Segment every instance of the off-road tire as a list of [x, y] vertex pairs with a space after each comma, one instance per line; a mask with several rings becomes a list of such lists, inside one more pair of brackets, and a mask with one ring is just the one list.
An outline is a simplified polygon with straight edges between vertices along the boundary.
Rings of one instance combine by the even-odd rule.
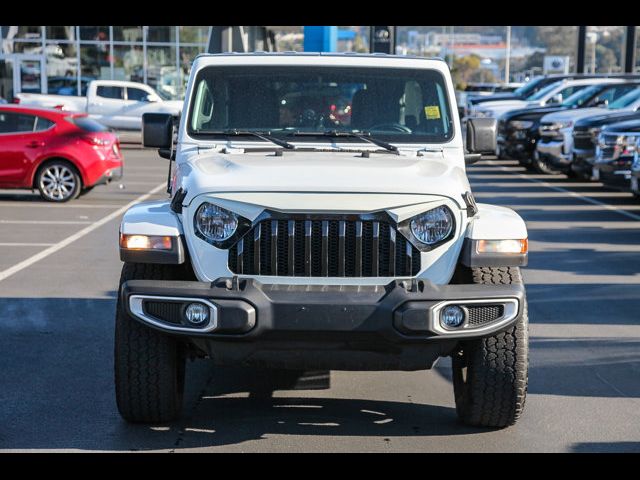
[[[461, 342], [459, 351], [453, 355], [453, 380], [456, 408], [459, 419], [467, 425], [486, 427], [506, 427], [516, 423], [524, 410], [528, 381], [528, 323], [527, 306], [525, 301], [522, 317], [505, 330], [485, 338]], [[522, 284], [520, 269], [513, 267], [480, 267], [471, 269], [472, 283], [489, 285]]]
[[[116, 317], [114, 359], [115, 367], [115, 386], [117, 406], [121, 415], [126, 421], [134, 423], [160, 423], [172, 421], [179, 417], [182, 409], [185, 371], [185, 356], [183, 347], [175, 338], [161, 333], [146, 326], [129, 316], [118, 298]], [[168, 265], [142, 264], [125, 263], [122, 272], [120, 285], [131, 279], [165, 280], [179, 279], [179, 267]]]

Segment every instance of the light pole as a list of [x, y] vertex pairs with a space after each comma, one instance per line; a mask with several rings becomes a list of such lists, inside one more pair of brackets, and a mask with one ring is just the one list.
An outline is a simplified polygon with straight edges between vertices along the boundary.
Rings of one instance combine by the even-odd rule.
[[511, 26], [507, 26], [506, 42], [506, 46], [505, 69], [505, 83], [509, 83], [510, 73], [510, 61], [511, 39]]
[[598, 39], [598, 35], [597, 32], [589, 32], [587, 35], [589, 41], [592, 45], [592, 50], [591, 69], [591, 73], [595, 74], [596, 70], [596, 44]]

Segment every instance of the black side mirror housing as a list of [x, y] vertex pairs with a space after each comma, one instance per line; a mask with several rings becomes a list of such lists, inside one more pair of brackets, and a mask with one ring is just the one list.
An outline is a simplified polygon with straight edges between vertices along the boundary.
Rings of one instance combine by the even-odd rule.
[[172, 145], [173, 135], [173, 117], [171, 114], [159, 113], [144, 113], [142, 116], [142, 142], [144, 147], [163, 149], [170, 149]]
[[494, 154], [497, 146], [497, 120], [493, 118], [478, 117], [480, 118], [470, 118], [467, 122], [466, 149], [469, 153], [476, 154]]

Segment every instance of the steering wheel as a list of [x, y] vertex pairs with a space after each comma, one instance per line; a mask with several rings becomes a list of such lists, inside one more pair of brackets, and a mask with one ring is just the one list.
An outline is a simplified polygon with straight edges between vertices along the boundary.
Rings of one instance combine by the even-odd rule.
[[412, 130], [406, 126], [399, 123], [392, 122], [394, 123], [390, 123], [378, 124], [373, 126], [368, 129], [370, 131], [374, 131], [378, 130], [385, 131], [391, 131], [411, 134]]

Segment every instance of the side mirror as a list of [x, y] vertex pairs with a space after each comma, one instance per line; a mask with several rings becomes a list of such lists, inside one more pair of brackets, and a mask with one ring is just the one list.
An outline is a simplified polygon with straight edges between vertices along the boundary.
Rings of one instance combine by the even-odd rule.
[[465, 163], [472, 164], [480, 160], [482, 154], [495, 154], [497, 146], [497, 118], [480, 117], [478, 118], [471, 118], [467, 121], [466, 144], [466, 149], [468, 153], [465, 156]]
[[604, 99], [597, 101], [595, 105], [597, 107], [607, 107], [609, 102], [608, 103], [608, 99]]
[[146, 102], [156, 102], [159, 100], [158, 97], [152, 94], [150, 94], [146, 96], [145, 95], [144, 100]]
[[142, 142], [144, 147], [164, 149], [170, 149], [172, 145], [173, 135], [173, 115], [165, 113], [144, 113], [142, 116]]

